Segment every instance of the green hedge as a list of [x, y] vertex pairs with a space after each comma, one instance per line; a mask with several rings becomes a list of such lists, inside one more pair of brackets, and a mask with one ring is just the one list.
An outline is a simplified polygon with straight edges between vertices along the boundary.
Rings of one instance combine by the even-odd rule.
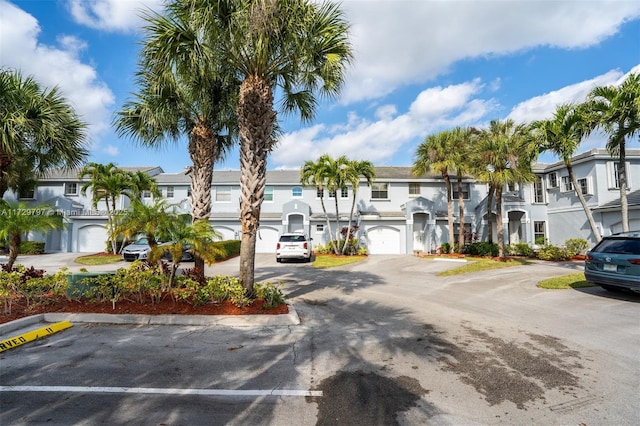
[[222, 250], [225, 255], [216, 256], [216, 260], [222, 260], [239, 255], [240, 251], [241, 240], [226, 240], [224, 241], [215, 242], [214, 245]]
[[45, 251], [45, 242], [26, 241], [22, 241], [20, 245], [19, 252], [21, 254], [43, 254]]

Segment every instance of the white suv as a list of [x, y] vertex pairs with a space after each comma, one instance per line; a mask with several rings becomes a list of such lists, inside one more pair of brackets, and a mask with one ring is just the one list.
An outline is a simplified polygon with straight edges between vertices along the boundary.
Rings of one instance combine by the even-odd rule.
[[280, 262], [284, 259], [302, 259], [310, 263], [312, 256], [312, 245], [311, 240], [313, 240], [303, 233], [286, 233], [281, 235], [276, 248], [276, 261]]

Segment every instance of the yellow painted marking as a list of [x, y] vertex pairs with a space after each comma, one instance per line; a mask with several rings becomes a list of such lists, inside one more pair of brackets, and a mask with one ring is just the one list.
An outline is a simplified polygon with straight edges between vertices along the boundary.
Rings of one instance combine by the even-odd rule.
[[0, 353], [24, 344], [53, 334], [71, 327], [74, 325], [68, 321], [62, 321], [64, 322], [55, 323], [48, 326], [0, 341]]

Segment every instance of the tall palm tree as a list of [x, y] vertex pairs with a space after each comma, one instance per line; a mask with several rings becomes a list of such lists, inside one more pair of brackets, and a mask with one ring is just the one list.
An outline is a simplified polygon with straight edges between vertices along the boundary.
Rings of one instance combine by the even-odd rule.
[[[176, 142], [186, 134], [188, 138], [188, 149], [193, 165], [186, 171], [191, 180], [191, 215], [193, 221], [208, 221], [211, 211], [211, 194], [214, 163], [221, 160], [234, 142], [236, 133], [235, 108], [239, 82], [214, 53], [204, 36], [204, 30], [191, 19], [190, 11], [182, 8], [179, 1], [167, 6], [165, 16], [149, 13], [146, 18], [144, 46], [140, 54], [137, 82], [139, 90], [134, 99], [127, 102], [117, 114], [115, 124], [119, 135], [131, 137], [144, 147], [158, 148], [170, 142]], [[204, 260], [196, 257], [196, 270], [204, 272]]]
[[[314, 187], [321, 193], [320, 202], [326, 222], [327, 230], [331, 241], [332, 235], [330, 221], [324, 201], [324, 194], [331, 184], [329, 180], [333, 171], [333, 166], [334, 160], [327, 154], [323, 154], [316, 162], [309, 160], [305, 162], [301, 170], [301, 184]], [[338, 254], [337, 243], [334, 245], [334, 252]]]
[[274, 131], [277, 126], [277, 117], [274, 105], [276, 88], [282, 98], [279, 110], [285, 113], [298, 112], [304, 122], [314, 118], [317, 105], [316, 94], [332, 97], [337, 96], [345, 76], [345, 69], [352, 57], [348, 34], [349, 26], [337, 4], [326, 2], [319, 3], [309, 0], [220, 0], [213, 2], [198, 0], [184, 0], [178, 5], [192, 14], [191, 19], [210, 36], [209, 45], [215, 47], [218, 58], [240, 76], [241, 83], [236, 111], [240, 138], [240, 159], [241, 179], [240, 212], [242, 237], [239, 278], [247, 293], [253, 293], [256, 239], [266, 179], [267, 157], [275, 145]]
[[[108, 221], [108, 234], [112, 234], [117, 203], [117, 199], [124, 195], [133, 200], [137, 198], [131, 193], [131, 183], [130, 176], [123, 170], [118, 167], [114, 163], [102, 164], [91, 162], [84, 166], [79, 172], [79, 179], [83, 179], [89, 177], [88, 181], [84, 183], [80, 190], [81, 195], [86, 195], [89, 188], [91, 188], [92, 200], [92, 206], [95, 210], [101, 200], [104, 200], [106, 206]], [[117, 253], [117, 241], [110, 237], [112, 253]]]
[[[86, 131], [87, 127], [57, 88], [49, 89], [44, 88], [31, 77], [23, 77], [20, 72], [0, 68], [0, 199], [10, 187], [18, 188], [26, 180], [36, 178], [55, 168], [63, 167], [70, 169], [78, 166], [83, 163], [88, 155]], [[23, 166], [29, 164], [29, 173], [25, 174], [26, 170]], [[22, 163], [18, 168], [15, 163]]]
[[455, 150], [455, 142], [452, 131], [447, 130], [427, 136], [424, 142], [419, 145], [416, 154], [413, 167], [413, 173], [418, 176], [432, 172], [440, 173], [445, 183], [447, 203], [449, 243], [451, 252], [454, 247], [454, 226], [452, 185], [450, 175], [456, 168], [456, 160], [452, 154]]
[[140, 170], [128, 173], [129, 179], [130, 193], [135, 199], [140, 200], [143, 198], [143, 192], [148, 191], [154, 197], [160, 197], [161, 193], [155, 180], [146, 173]]
[[594, 88], [588, 96], [586, 103], [592, 117], [592, 129], [601, 126], [609, 136], [607, 147], [608, 151], [619, 158], [618, 169], [622, 222], [623, 232], [629, 232], [629, 226], [627, 192], [628, 190], [626, 170], [626, 140], [640, 133], [640, 74], [633, 74], [629, 75], [620, 86], [602, 86]]
[[586, 215], [594, 237], [597, 242], [601, 241], [601, 236], [591, 212], [577, 182], [574, 172], [571, 158], [577, 150], [584, 136], [588, 132], [584, 114], [581, 110], [581, 107], [569, 104], [564, 104], [557, 107], [552, 119], [536, 121], [531, 125], [533, 130], [539, 134], [541, 146], [539, 147], [544, 151], [551, 151], [563, 160], [573, 187], [574, 191], [578, 197], [581, 204]]
[[24, 234], [31, 232], [47, 233], [52, 230], [64, 229], [63, 215], [53, 214], [52, 206], [44, 205], [30, 206], [23, 202], [5, 201], [0, 204], [0, 240], [7, 240], [9, 244], [9, 254], [7, 263], [7, 267], [10, 271], [17, 258], [21, 241]]
[[499, 257], [504, 257], [505, 250], [504, 237], [504, 229], [502, 211], [502, 194], [505, 186], [512, 183], [530, 182], [535, 176], [531, 170], [531, 165], [538, 153], [537, 148], [527, 127], [522, 124], [517, 124], [510, 120], [501, 121], [493, 120], [488, 128], [481, 131], [474, 161], [476, 166], [474, 173], [479, 180], [486, 182], [495, 189], [496, 202], [497, 232], [499, 252]]
[[452, 130], [451, 139], [456, 148], [451, 152], [455, 166], [457, 182], [459, 221], [458, 252], [463, 254], [465, 243], [465, 221], [463, 183], [464, 175], [470, 172], [472, 167], [471, 160], [473, 150], [476, 137], [474, 130], [470, 128], [465, 128], [457, 127]]
[[357, 195], [360, 179], [363, 178], [366, 180], [368, 186], [370, 187], [375, 177], [375, 168], [371, 162], [364, 160], [360, 161], [354, 160], [348, 162], [346, 169], [344, 170], [345, 174], [344, 180], [350, 184], [352, 188], [352, 201], [345, 240], [342, 250], [343, 255], [346, 253], [349, 240], [351, 236], [351, 226], [353, 219], [353, 215], [355, 207]]

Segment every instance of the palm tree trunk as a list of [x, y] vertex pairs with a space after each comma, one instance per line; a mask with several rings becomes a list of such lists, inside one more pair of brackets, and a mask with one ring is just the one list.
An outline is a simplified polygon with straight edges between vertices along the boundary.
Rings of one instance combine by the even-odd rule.
[[458, 196], [459, 218], [459, 225], [458, 252], [463, 253], [465, 245], [465, 231], [464, 208], [464, 198], [462, 188], [463, 188], [462, 181], [462, 177], [461, 173], [458, 173], [458, 180], [457, 184], [458, 190]]
[[618, 170], [620, 190], [620, 195], [622, 228], [623, 232], [629, 232], [628, 202], [627, 197], [626, 161], [626, 148], [625, 146], [626, 142], [624, 138], [622, 138], [619, 145], [619, 157]]
[[16, 234], [12, 234], [9, 243], [9, 254], [7, 263], [6, 267], [8, 272], [12, 271], [13, 266], [17, 258], [21, 241], [21, 237], [19, 233], [14, 233]]
[[449, 253], [452, 253], [454, 248], [454, 227], [453, 208], [452, 189], [452, 185], [447, 172], [443, 173], [442, 174], [444, 178], [447, 194], [447, 209], [448, 213], [449, 243]]
[[[107, 208], [107, 214], [108, 218], [107, 222], [108, 230], [108, 235], [113, 235], [113, 225], [114, 217], [116, 209], [116, 199], [114, 195], [111, 198], [112, 204], [112, 208], [109, 212], [109, 197], [105, 197], [105, 201]], [[113, 254], [117, 254], [117, 242], [116, 238], [110, 238], [110, 242]]]
[[240, 140], [240, 167], [241, 171], [240, 188], [240, 214], [242, 238], [241, 243], [239, 279], [248, 295], [253, 295], [255, 260], [255, 247], [266, 180], [267, 157], [272, 148], [274, 142], [272, 136], [276, 115], [273, 109], [273, 95], [270, 83], [262, 77], [250, 76], [243, 81], [240, 90], [237, 111]]
[[341, 235], [339, 211], [338, 200], [337, 187], [334, 193], [335, 208], [336, 214], [336, 242], [335, 246], [334, 251], [336, 255], [340, 255], [341, 251], [341, 247], [339, 246], [340, 240], [340, 235]]
[[487, 197], [487, 216], [488, 236], [488, 240], [489, 244], [493, 244], [492, 213], [492, 209], [494, 189], [495, 189], [492, 184], [489, 184], [489, 191]]
[[498, 248], [499, 252], [498, 255], [500, 259], [504, 258], [504, 231], [502, 213], [502, 194], [503, 186], [498, 184], [495, 188], [496, 200], [496, 212], [497, 228]]
[[598, 243], [602, 238], [596, 224], [591, 211], [588, 206], [584, 197], [577, 183], [577, 181], [573, 172], [572, 164], [570, 162], [565, 164], [575, 192], [577, 195], [585, 213], [593, 234], [593, 235]]
[[331, 244], [332, 233], [331, 229], [331, 225], [324, 202], [324, 191], [324, 189], [322, 193], [323, 197], [320, 197], [321, 205], [325, 218], [327, 227], [327, 231], [329, 236], [329, 242], [327, 243]]
[[[192, 191], [190, 200], [192, 221], [208, 221], [211, 211], [211, 194], [213, 171], [214, 164], [219, 154], [216, 143], [216, 135], [212, 128], [201, 122], [192, 129], [189, 139], [188, 149], [193, 165], [188, 172], [191, 182]], [[205, 263], [202, 257], [196, 255], [194, 259], [194, 265], [197, 276], [200, 281], [204, 280], [204, 269]]]
[[349, 216], [345, 243], [342, 250], [342, 255], [346, 254], [347, 245], [351, 236], [351, 225], [353, 217], [353, 212], [355, 207], [356, 197], [356, 191], [354, 186], [353, 194], [353, 198]]

